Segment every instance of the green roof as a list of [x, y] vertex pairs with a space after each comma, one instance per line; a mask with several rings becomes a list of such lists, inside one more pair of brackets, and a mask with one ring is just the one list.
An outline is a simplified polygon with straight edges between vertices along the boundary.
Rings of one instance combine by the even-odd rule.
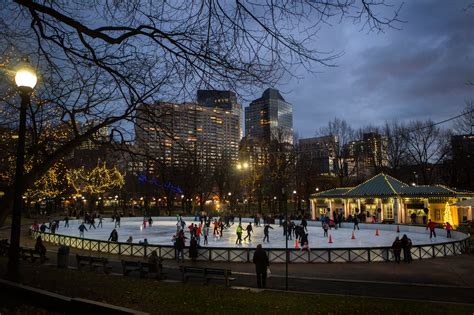
[[410, 186], [390, 176], [383, 173], [380, 173], [363, 183], [348, 191], [346, 194], [347, 197], [370, 196], [395, 196], [399, 194], [401, 190]]
[[347, 198], [396, 197], [427, 197], [431, 196], [436, 197], [454, 197], [463, 195], [472, 196], [473, 192], [460, 192], [450, 188], [441, 185], [419, 186], [411, 186], [392, 177], [383, 173], [381, 173], [353, 188], [335, 188], [314, 194], [313, 197], [318, 198]]

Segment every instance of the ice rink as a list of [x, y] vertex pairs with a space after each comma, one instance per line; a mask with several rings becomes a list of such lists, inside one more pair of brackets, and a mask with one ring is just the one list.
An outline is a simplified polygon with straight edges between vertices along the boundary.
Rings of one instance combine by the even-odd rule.
[[[352, 225], [347, 223], [350, 227], [329, 230], [333, 243], [328, 243], [328, 238], [323, 236], [323, 230], [320, 222], [309, 222], [308, 228], [309, 246], [313, 248], [351, 248], [391, 246], [396, 236], [400, 237], [406, 234], [412, 241], [413, 245], [418, 245], [438, 243], [442, 243], [455, 240], [455, 238], [447, 239], [445, 231], [437, 230], [437, 237], [430, 240], [428, 231], [423, 228], [419, 228], [415, 231], [396, 233], [396, 225], [384, 225], [391, 230], [379, 230], [379, 236], [375, 236], [376, 230], [370, 225], [361, 225], [361, 229], [355, 231], [355, 239], [352, 239]], [[172, 218], [154, 218], [153, 226], [142, 229], [142, 218], [122, 218], [121, 225], [118, 229], [119, 242], [125, 242], [131, 235], [134, 243], [138, 243], [146, 238], [149, 244], [172, 245], [172, 238], [177, 229], [177, 220]], [[267, 248], [285, 248], [285, 238], [283, 234], [283, 228], [276, 224], [271, 225], [273, 229], [269, 230], [270, 243], [263, 243], [263, 226], [258, 227], [252, 224], [253, 230], [251, 241], [245, 240], [240, 246], [235, 244], [236, 238], [236, 228], [238, 224], [237, 218], [235, 224], [223, 232], [223, 238], [213, 238], [213, 225], [211, 224], [209, 232], [209, 244], [205, 247], [245, 247], [254, 248], [258, 244], [263, 244]], [[87, 224], [84, 237], [90, 239], [107, 240], [115, 225], [110, 218], [103, 218], [103, 228], [98, 227], [95, 229]], [[64, 228], [64, 221], [60, 222], [60, 227], [55, 233], [59, 234], [79, 237], [78, 227], [81, 221], [71, 219], [69, 228]], [[185, 234], [188, 238], [185, 245], [189, 245], [189, 232], [188, 225], [198, 222], [189, 217], [186, 221]], [[243, 234], [242, 239], [247, 235], [245, 229], [251, 219], [242, 219]], [[296, 247], [294, 238], [288, 242], [290, 248]], [[203, 236], [199, 245], [203, 246]], [[301, 223], [297, 219], [296, 224]]]

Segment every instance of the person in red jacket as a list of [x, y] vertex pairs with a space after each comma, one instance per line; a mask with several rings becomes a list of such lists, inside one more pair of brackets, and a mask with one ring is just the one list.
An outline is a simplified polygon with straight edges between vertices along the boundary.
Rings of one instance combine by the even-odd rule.
[[433, 235], [436, 239], [435, 227], [436, 229], [437, 224], [429, 219], [429, 221], [427, 225], [426, 230], [430, 229], [430, 239], [431, 239]]
[[452, 237], [451, 234], [451, 230], [453, 229], [452, 225], [448, 222], [446, 222], [445, 226], [447, 233], [447, 238], [451, 238]]

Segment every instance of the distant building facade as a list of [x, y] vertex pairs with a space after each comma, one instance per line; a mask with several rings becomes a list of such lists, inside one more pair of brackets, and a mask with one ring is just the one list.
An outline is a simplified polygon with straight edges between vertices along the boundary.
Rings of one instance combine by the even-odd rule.
[[[135, 123], [136, 146], [139, 151], [154, 158], [158, 163], [147, 163], [148, 172], [152, 172], [160, 165], [179, 167], [183, 167], [197, 161], [201, 164], [213, 168], [224, 160], [236, 161], [238, 157], [238, 150], [241, 128], [238, 104], [232, 102], [218, 106], [211, 106], [219, 102], [212, 102], [207, 98], [206, 104], [201, 97], [204, 104], [194, 103], [185, 103], [179, 104], [164, 102], [148, 105], [141, 105], [137, 110], [137, 118]], [[227, 108], [228, 104], [233, 105]]]
[[260, 98], [251, 102], [249, 106], [245, 108], [245, 134], [246, 138], [266, 142], [277, 139], [281, 141], [293, 144], [293, 120], [292, 105], [283, 98], [278, 90], [270, 88], [265, 90]]
[[337, 141], [336, 136], [323, 136], [317, 137], [299, 139], [298, 146], [298, 151], [300, 158], [311, 163], [312, 169], [315, 172], [319, 175], [334, 175], [337, 171], [337, 167], [335, 161], [335, 150], [334, 145]]
[[387, 154], [388, 140], [383, 136], [374, 132], [362, 134], [362, 139], [350, 142], [345, 149], [347, 158], [347, 173], [351, 176], [360, 179], [365, 179], [375, 175], [388, 166], [388, 152]]

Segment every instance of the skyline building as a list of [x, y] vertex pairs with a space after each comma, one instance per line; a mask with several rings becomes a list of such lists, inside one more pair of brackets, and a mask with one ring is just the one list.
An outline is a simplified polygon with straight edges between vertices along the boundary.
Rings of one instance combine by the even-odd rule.
[[[168, 166], [183, 167], [193, 164], [197, 164], [208, 169], [213, 169], [225, 160], [232, 162], [237, 160], [241, 126], [239, 112], [240, 105], [232, 100], [222, 106], [212, 106], [219, 102], [209, 102], [204, 105], [196, 103], [184, 103], [178, 104], [167, 102], [139, 106], [135, 123], [136, 144], [139, 151], [146, 155], [154, 158], [141, 166], [152, 174], [160, 166]], [[230, 108], [226, 106], [230, 104]]]
[[245, 137], [250, 140], [256, 140], [264, 143], [268, 143], [272, 140], [276, 139], [281, 142], [293, 144], [293, 120], [292, 105], [285, 100], [277, 89], [269, 88], [263, 92], [261, 97], [251, 102], [249, 106], [245, 108]]

